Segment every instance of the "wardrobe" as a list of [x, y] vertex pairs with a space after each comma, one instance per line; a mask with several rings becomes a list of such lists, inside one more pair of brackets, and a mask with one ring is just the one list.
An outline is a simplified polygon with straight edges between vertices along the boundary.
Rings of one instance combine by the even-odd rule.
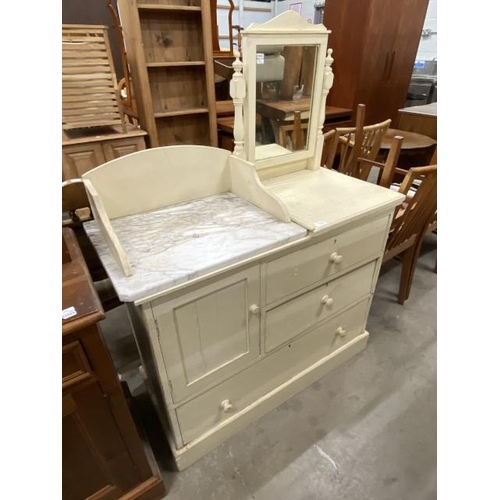
[[327, 45], [333, 49], [335, 80], [326, 105], [354, 109], [361, 103], [366, 105], [366, 123], [377, 123], [390, 117], [395, 125], [399, 109], [404, 106], [422, 31], [429, 0], [329, 0], [325, 5], [323, 24], [331, 31]]

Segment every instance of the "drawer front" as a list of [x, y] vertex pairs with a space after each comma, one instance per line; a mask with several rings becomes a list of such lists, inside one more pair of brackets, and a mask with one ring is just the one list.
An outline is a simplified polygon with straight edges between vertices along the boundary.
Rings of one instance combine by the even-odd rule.
[[267, 264], [266, 275], [266, 303], [270, 304], [293, 293], [329, 277], [333, 277], [340, 272], [348, 269], [360, 262], [372, 257], [376, 257], [383, 251], [386, 241], [389, 218], [386, 216], [375, 221], [347, 231], [336, 236], [279, 258]]
[[62, 347], [62, 381], [63, 389], [74, 383], [79, 382], [84, 379], [90, 377], [91, 373], [91, 368], [84, 351], [79, 341], [75, 341]]
[[260, 267], [256, 266], [186, 294], [182, 294], [173, 299], [161, 298], [152, 302], [152, 311], [157, 325], [160, 345], [172, 387], [172, 397], [176, 402], [248, 365], [259, 353], [260, 319]]
[[316, 288], [285, 303], [267, 312], [265, 320], [265, 351], [267, 352], [292, 339], [307, 329], [333, 316], [346, 307], [372, 292], [373, 280], [377, 261], [373, 261], [362, 267], [326, 284]]
[[331, 319], [290, 344], [285, 346], [229, 379], [177, 408], [176, 412], [184, 444], [188, 443], [214, 427], [231, 418], [262, 397], [355, 338], [364, 332], [370, 301], [366, 299], [352, 308]]

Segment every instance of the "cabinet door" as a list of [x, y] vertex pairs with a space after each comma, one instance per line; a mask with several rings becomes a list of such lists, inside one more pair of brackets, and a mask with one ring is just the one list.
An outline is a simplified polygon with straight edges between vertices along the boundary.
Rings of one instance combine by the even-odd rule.
[[395, 40], [392, 50], [387, 80], [390, 91], [390, 102], [389, 107], [392, 113], [387, 117], [392, 119], [394, 124], [396, 123], [398, 110], [404, 106], [406, 99], [409, 87], [423, 27], [428, 4], [428, 0], [400, 0], [399, 4], [400, 14], [399, 20], [396, 26]]
[[145, 149], [145, 142], [143, 137], [132, 137], [130, 138], [116, 140], [104, 143], [103, 146], [105, 160], [108, 161]]
[[80, 145], [63, 147], [62, 155], [63, 157], [63, 164], [62, 168], [63, 174], [63, 180], [79, 178], [86, 172], [106, 162], [101, 145], [97, 143], [92, 143]]
[[172, 386], [172, 398], [177, 402], [242, 368], [250, 363], [259, 354], [260, 310], [260, 267], [256, 266], [184, 295], [178, 296], [170, 300], [162, 298], [152, 302], [152, 309], [158, 329], [159, 340], [168, 376]]
[[122, 494], [140, 483], [140, 479], [117, 426], [108, 403], [97, 382], [94, 380], [72, 386], [71, 391], [64, 391], [62, 403], [63, 412], [62, 419], [62, 487], [64, 500], [82, 500], [91, 496], [96, 500], [109, 500], [120, 498]]

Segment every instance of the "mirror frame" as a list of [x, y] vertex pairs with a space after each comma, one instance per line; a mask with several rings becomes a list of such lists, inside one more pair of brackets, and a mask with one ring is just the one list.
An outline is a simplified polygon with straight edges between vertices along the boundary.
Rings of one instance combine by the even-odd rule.
[[[254, 23], [242, 32], [242, 46], [243, 60], [242, 67], [246, 90], [243, 102], [244, 147], [237, 152], [235, 147], [235, 154], [250, 162], [255, 164], [258, 170], [275, 166], [299, 162], [307, 164], [307, 168], [314, 168], [314, 159], [318, 157], [318, 147], [323, 148], [322, 131], [325, 114], [326, 97], [333, 82], [333, 74], [330, 67], [333, 60], [330, 56], [331, 49], [327, 57], [327, 46], [329, 30], [322, 24], [310, 24], [304, 18], [294, 11], [286, 11], [265, 23], [259, 24]], [[307, 145], [307, 149], [265, 159], [255, 160], [256, 106], [256, 51], [258, 45], [297, 46], [317, 46], [316, 63], [312, 94]], [[237, 115], [235, 112], [235, 146], [236, 144]], [[237, 63], [234, 71], [239, 72]], [[235, 111], [238, 103], [235, 98]], [[317, 140], [320, 135], [320, 145]]]

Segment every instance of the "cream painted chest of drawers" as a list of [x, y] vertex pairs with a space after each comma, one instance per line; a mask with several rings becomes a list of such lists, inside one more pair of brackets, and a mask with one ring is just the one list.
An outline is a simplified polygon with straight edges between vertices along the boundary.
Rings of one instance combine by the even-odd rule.
[[404, 197], [398, 193], [318, 167], [323, 138], [320, 133], [326, 96], [332, 84], [331, 57], [325, 59], [327, 32], [320, 24], [312, 26], [290, 10], [264, 25], [252, 25], [242, 39], [247, 61], [255, 61], [264, 40], [268, 53], [275, 32], [279, 30], [279, 44], [294, 49], [285, 58], [301, 49], [304, 67], [312, 64], [311, 101], [304, 149], [290, 151], [275, 143], [261, 144], [257, 138], [255, 110], [249, 103], [256, 99], [256, 71], [236, 60], [231, 90], [235, 105], [235, 152], [201, 146], [174, 146], [150, 149], [113, 160], [83, 175], [95, 220], [84, 225], [122, 301], [127, 303], [147, 383], [179, 469], [184, 469], [230, 436], [361, 351], [367, 344], [366, 324], [394, 211]]
[[[203, 286], [195, 285], [179, 293], [157, 298], [142, 305], [141, 310], [147, 329], [141, 332], [145, 343], [152, 343], [159, 385], [158, 398], [166, 401], [166, 413], [178, 453], [177, 460], [181, 469], [188, 445], [205, 452], [204, 447], [211, 447], [306, 386], [364, 348], [368, 337], [365, 326], [375, 285], [390, 217], [386, 215], [372, 222], [346, 230], [317, 242], [303, 242], [294, 251], [274, 252], [245, 266], [226, 273]], [[141, 331], [141, 320], [136, 317], [136, 331]], [[137, 308], [131, 308], [131, 316], [138, 316]]]

